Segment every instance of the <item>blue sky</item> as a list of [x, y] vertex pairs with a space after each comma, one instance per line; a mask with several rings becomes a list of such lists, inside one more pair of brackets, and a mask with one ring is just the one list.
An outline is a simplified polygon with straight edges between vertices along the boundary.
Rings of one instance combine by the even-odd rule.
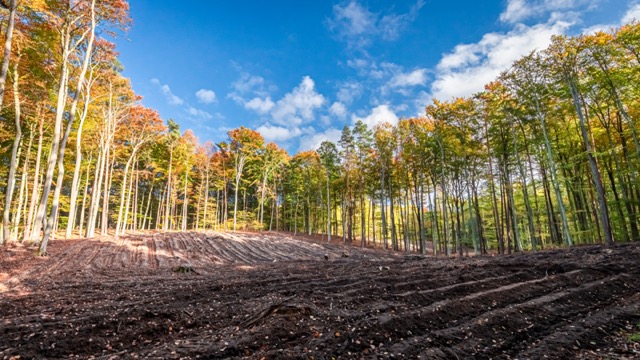
[[434, 97], [442, 100], [474, 94], [523, 54], [546, 47], [552, 34], [574, 34], [615, 27], [633, 18], [640, 18], [640, 0], [403, 0], [391, 1], [377, 0], [237, 1], [193, 0], [187, 1], [131, 0], [132, 27], [126, 35], [117, 40], [122, 62], [136, 92], [144, 97], [143, 104], [158, 110], [164, 119], [174, 118], [183, 130], [192, 129], [201, 142], [225, 140], [228, 130], [244, 125], [260, 131], [267, 141], [273, 141], [291, 152], [316, 148], [325, 138], [336, 142], [344, 125], [351, 125], [359, 119], [372, 126], [382, 121], [397, 122], [398, 118], [422, 115], [425, 107]]

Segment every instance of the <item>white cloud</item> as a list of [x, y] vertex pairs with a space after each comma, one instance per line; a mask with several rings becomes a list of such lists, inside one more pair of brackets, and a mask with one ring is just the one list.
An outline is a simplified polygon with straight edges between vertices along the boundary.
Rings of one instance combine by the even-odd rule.
[[227, 94], [227, 98], [233, 99], [236, 103], [243, 105], [248, 102], [247, 98], [252, 98], [259, 97], [264, 98], [269, 96], [270, 92], [275, 91], [276, 87], [267, 83], [263, 77], [246, 73], [242, 73], [239, 79], [231, 84], [233, 91]]
[[162, 85], [161, 90], [170, 105], [182, 105], [184, 102], [184, 100], [172, 93], [171, 89], [170, 89], [169, 85], [166, 84]]
[[329, 109], [329, 113], [341, 119], [345, 118], [347, 114], [347, 110], [346, 106], [342, 103], [338, 101], [339, 102], [334, 102]]
[[424, 5], [424, 0], [418, 0], [411, 8], [408, 13], [398, 15], [394, 14], [385, 15], [380, 19], [379, 26], [383, 39], [388, 40], [396, 40], [399, 36], [401, 31], [417, 18], [420, 10]]
[[210, 104], [215, 102], [216, 100], [216, 94], [214, 91], [207, 89], [201, 89], [196, 92], [196, 96], [199, 102], [206, 104]]
[[313, 133], [305, 135], [301, 138], [298, 151], [315, 150], [319, 148], [320, 144], [324, 141], [329, 141], [337, 143], [341, 136], [342, 131], [334, 128], [329, 128], [322, 132], [318, 133]]
[[426, 84], [427, 78], [427, 69], [418, 69], [407, 73], [399, 73], [394, 76], [389, 82], [389, 86], [393, 88], [402, 87], [421, 86]]
[[[280, 99], [274, 102], [268, 95], [266, 98], [256, 97], [249, 101], [244, 102], [245, 108], [264, 116], [265, 123], [256, 129], [269, 141], [274, 141], [287, 142], [294, 138], [311, 134], [315, 134], [316, 130], [310, 126], [303, 127], [302, 125], [311, 123], [316, 118], [316, 111], [323, 107], [325, 100], [324, 96], [316, 91], [314, 81], [308, 76], [304, 76], [299, 85], [294, 88]], [[324, 124], [324, 119], [320, 119]]]
[[550, 43], [552, 35], [561, 34], [573, 24], [562, 21], [556, 21], [545, 24], [538, 24], [530, 27], [520, 24], [506, 34], [496, 33], [486, 33], [479, 42], [474, 44], [464, 44], [456, 46], [452, 53], [445, 54], [438, 65], [436, 78], [431, 87], [431, 96], [441, 100], [447, 100], [453, 97], [468, 96], [483, 89], [485, 85], [494, 80], [515, 61], [522, 56], [536, 49], [545, 49]]
[[369, 61], [365, 59], [361, 58], [357, 58], [353, 59], [348, 59], [346, 63], [346, 65], [357, 70], [363, 69], [369, 66]]
[[361, 49], [371, 44], [374, 38], [381, 38], [385, 40], [394, 40], [398, 38], [401, 31], [408, 26], [411, 22], [415, 20], [420, 10], [424, 5], [424, 0], [419, 0], [410, 8], [409, 12], [402, 14], [389, 14], [383, 15], [372, 12], [357, 0], [352, 0], [347, 3], [337, 4], [333, 6], [333, 17], [327, 20], [327, 24], [330, 30], [336, 34], [337, 38], [347, 43], [349, 47]]
[[268, 113], [275, 105], [275, 104], [270, 97], [263, 99], [259, 97], [256, 97], [251, 100], [245, 103], [244, 107], [249, 110], [252, 110], [262, 115]]
[[274, 141], [272, 142], [281, 141], [287, 141], [302, 134], [302, 132], [298, 127], [291, 128], [287, 128], [278, 126], [274, 126], [268, 123], [267, 123], [257, 128], [257, 131], [268, 141]]
[[359, 119], [371, 129], [373, 129], [376, 125], [380, 123], [387, 122], [394, 125], [398, 123], [398, 117], [391, 109], [388, 105], [384, 104], [373, 108], [370, 114], [363, 118], [358, 117], [354, 115], [352, 116], [352, 120], [354, 123]]
[[417, 96], [416, 96], [414, 101], [415, 111], [415, 115], [419, 117], [420, 116], [424, 116], [425, 112], [425, 108], [426, 106], [431, 104], [432, 102], [432, 98], [431, 94], [430, 94], [425, 91], [420, 91]]
[[614, 29], [621, 26], [631, 22], [640, 20], [640, 3], [636, 0], [634, 1], [630, 1], [628, 9], [624, 14], [619, 20], [618, 22], [606, 23], [591, 25], [581, 30], [581, 33], [589, 35], [592, 35], [598, 32], [610, 32]]
[[502, 22], [514, 24], [536, 16], [540, 16], [546, 14], [559, 11], [582, 11], [593, 7], [602, 0], [508, 0], [507, 7], [500, 15], [500, 19]]
[[356, 1], [350, 1], [346, 6], [334, 5], [333, 9], [334, 15], [331, 26], [333, 27], [337, 27], [342, 36], [351, 37], [373, 32], [378, 18], [371, 12]]
[[640, 20], [640, 3], [638, 4], [633, 4], [625, 14], [622, 19], [622, 24], [630, 23], [631, 22], [635, 20]]
[[184, 100], [177, 96], [173, 94], [168, 84], [161, 84], [160, 80], [156, 78], [152, 78], [150, 81], [152, 84], [158, 86], [165, 97], [167, 101], [170, 105], [182, 105], [184, 102]]
[[240, 78], [231, 85], [238, 93], [244, 94], [248, 93], [257, 89], [261, 89], [264, 87], [265, 81], [264, 77], [249, 74], [247, 73], [243, 73]]
[[350, 104], [361, 96], [363, 92], [363, 87], [361, 83], [354, 81], [350, 81], [342, 84], [339, 89], [336, 96], [339, 101], [345, 104]]
[[313, 119], [315, 110], [319, 108], [324, 104], [325, 100], [324, 96], [315, 91], [315, 82], [309, 76], [305, 76], [299, 85], [290, 92], [284, 95], [282, 99], [278, 100], [271, 112], [272, 118], [277, 124], [286, 125], [298, 125], [305, 121], [309, 121]]
[[527, 2], [526, 0], [510, 0], [508, 2], [506, 10], [500, 14], [500, 20], [504, 22], [513, 23], [529, 17], [533, 15], [535, 11]]
[[189, 105], [187, 105], [185, 109], [189, 115], [204, 119], [211, 119], [214, 117], [209, 113], [200, 109], [195, 108]]

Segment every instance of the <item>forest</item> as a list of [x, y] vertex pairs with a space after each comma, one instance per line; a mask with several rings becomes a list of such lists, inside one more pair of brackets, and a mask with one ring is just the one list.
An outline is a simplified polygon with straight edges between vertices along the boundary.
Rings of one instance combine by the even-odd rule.
[[551, 45], [520, 58], [481, 92], [467, 98], [432, 100], [421, 116], [369, 128], [361, 121], [345, 124], [339, 142], [324, 141], [318, 149], [291, 155], [274, 143], [266, 143], [261, 134], [244, 126], [228, 132], [226, 141], [201, 143], [196, 135], [144, 105], [123, 73], [114, 39], [131, 25], [127, 0], [80, 1], [4, 0], [1, 4], [4, 47], [0, 71], [0, 190], [2, 194], [2, 244], [16, 242], [35, 244], [43, 256], [51, 239], [123, 234], [145, 230], [220, 230], [283, 231], [313, 235], [358, 245], [399, 251], [451, 255], [524, 252], [586, 244], [639, 241], [640, 183], [640, 147], [638, 131], [640, 112], [640, 23], [635, 22], [611, 30], [582, 35], [553, 37]]

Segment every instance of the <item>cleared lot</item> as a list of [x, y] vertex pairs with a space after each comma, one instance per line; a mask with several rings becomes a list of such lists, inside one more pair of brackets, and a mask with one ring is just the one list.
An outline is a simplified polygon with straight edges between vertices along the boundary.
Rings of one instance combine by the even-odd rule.
[[[94, 240], [55, 241], [47, 258], [34, 258], [26, 247], [4, 248], [0, 260], [0, 335], [0, 355], [27, 358], [111, 357], [172, 358], [332, 358], [533, 358], [638, 357], [637, 345], [618, 335], [620, 330], [637, 333], [640, 320], [640, 248], [636, 243], [609, 248], [597, 246], [491, 258], [434, 259], [297, 240], [282, 234], [166, 233]], [[186, 267], [196, 271], [182, 273]]]

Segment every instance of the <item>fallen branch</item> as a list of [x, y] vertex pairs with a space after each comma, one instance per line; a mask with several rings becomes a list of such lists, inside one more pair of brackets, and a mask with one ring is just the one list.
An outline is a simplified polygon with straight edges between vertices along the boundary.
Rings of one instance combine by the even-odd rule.
[[283, 304], [292, 299], [296, 297], [296, 295], [292, 296], [284, 299], [277, 303], [271, 305], [267, 308], [256, 315], [248, 319], [241, 324], [242, 326], [247, 327], [251, 326], [263, 319], [267, 317], [277, 311]]

